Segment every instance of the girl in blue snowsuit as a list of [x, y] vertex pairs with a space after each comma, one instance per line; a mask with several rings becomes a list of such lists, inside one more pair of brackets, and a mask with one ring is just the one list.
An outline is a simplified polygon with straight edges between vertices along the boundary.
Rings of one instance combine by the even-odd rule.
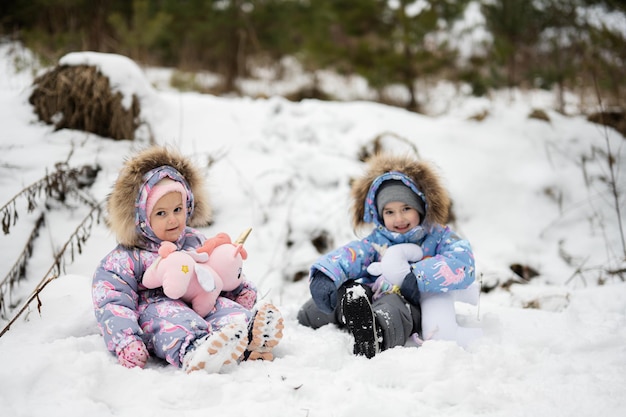
[[[282, 337], [283, 320], [277, 308], [267, 303], [252, 311], [256, 299], [256, 287], [245, 279], [235, 291], [220, 294], [211, 313], [202, 318], [186, 302], [165, 297], [162, 288], [148, 289], [142, 285], [143, 274], [158, 258], [158, 248], [163, 240], [173, 241], [178, 250], [191, 250], [200, 246], [206, 239], [195, 227], [206, 226], [211, 220], [211, 212], [202, 174], [191, 162], [172, 149], [155, 146], [142, 151], [126, 162], [107, 201], [108, 216], [107, 223], [116, 236], [118, 244], [100, 263], [93, 276], [92, 296], [96, 318], [108, 350], [117, 356], [119, 363], [126, 367], [145, 367], [150, 354], [188, 372], [200, 369], [216, 373], [224, 364], [246, 359], [272, 359], [271, 350]], [[172, 196], [174, 203], [170, 211], [166, 204]], [[161, 219], [162, 229], [156, 226]]]
[[[353, 198], [352, 215], [355, 230], [366, 225], [373, 225], [373, 230], [367, 237], [353, 241], [320, 257], [310, 268], [310, 289], [312, 298], [303, 305], [298, 314], [299, 323], [315, 329], [330, 323], [345, 327], [355, 337], [354, 354], [370, 357], [383, 350], [404, 345], [412, 334], [422, 335], [422, 313], [420, 309], [420, 299], [431, 294], [444, 294], [468, 288], [475, 280], [474, 258], [470, 244], [445, 225], [448, 219], [450, 200], [435, 171], [429, 164], [406, 157], [381, 154], [369, 159], [367, 174], [353, 182], [351, 193]], [[418, 215], [416, 225], [407, 230], [391, 231], [383, 220], [383, 210], [387, 201], [402, 201], [403, 210], [411, 210]], [[386, 275], [396, 275], [396, 286], [386, 281], [385, 276], [372, 273], [374, 265], [379, 263], [384, 266], [383, 255], [395, 258], [395, 263]], [[389, 190], [397, 190], [395, 199], [385, 195], [385, 205], [379, 200], [385, 186]], [[419, 253], [412, 258], [403, 255], [403, 250], [411, 246]]]

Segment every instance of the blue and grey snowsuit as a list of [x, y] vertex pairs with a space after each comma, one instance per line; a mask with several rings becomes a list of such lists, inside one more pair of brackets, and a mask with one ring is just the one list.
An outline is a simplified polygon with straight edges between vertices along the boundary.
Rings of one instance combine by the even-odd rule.
[[[475, 281], [474, 256], [469, 242], [461, 238], [450, 228], [439, 223], [428, 221], [429, 215], [421, 224], [404, 234], [393, 233], [385, 227], [378, 213], [375, 201], [376, 194], [383, 182], [390, 180], [400, 180], [412, 190], [424, 201], [426, 213], [430, 210], [428, 199], [411, 178], [402, 172], [390, 171], [381, 174], [372, 181], [364, 201], [363, 223], [373, 224], [374, 229], [367, 237], [353, 241], [320, 257], [311, 267], [310, 276], [320, 271], [333, 280], [340, 294], [342, 288], [355, 281], [370, 286], [379, 278], [369, 274], [367, 268], [371, 263], [380, 261], [385, 248], [400, 243], [411, 243], [420, 245], [424, 255], [423, 259], [410, 265], [417, 282], [417, 287], [421, 293], [444, 292], [466, 288]], [[397, 294], [388, 294], [373, 302], [372, 306], [379, 319], [385, 317], [379, 324], [384, 336], [382, 350], [403, 345], [411, 334], [421, 332], [421, 319], [419, 309], [419, 294], [413, 299], [406, 300]], [[341, 313], [338, 306], [333, 314], [326, 314], [320, 311], [311, 298], [300, 310], [298, 316], [300, 323], [306, 326], [317, 328], [329, 323], [342, 324]]]
[[429, 208], [423, 194], [411, 179], [399, 172], [389, 172], [378, 177], [372, 184], [366, 198], [364, 222], [374, 224], [374, 229], [370, 235], [361, 240], [356, 240], [321, 257], [311, 267], [311, 276], [317, 270], [321, 271], [335, 282], [338, 288], [348, 280], [358, 280], [367, 284], [373, 283], [377, 277], [372, 277], [366, 270], [371, 263], [380, 261], [380, 249], [400, 243], [414, 243], [420, 245], [424, 254], [423, 259], [410, 265], [417, 281], [420, 292], [446, 292], [452, 290], [467, 288], [475, 279], [474, 257], [469, 242], [461, 238], [448, 227], [438, 224], [427, 225], [423, 223], [405, 234], [393, 233], [386, 228], [379, 217], [375, 202], [375, 196], [382, 183], [388, 180], [400, 180], [417, 194], [424, 201], [427, 212]]

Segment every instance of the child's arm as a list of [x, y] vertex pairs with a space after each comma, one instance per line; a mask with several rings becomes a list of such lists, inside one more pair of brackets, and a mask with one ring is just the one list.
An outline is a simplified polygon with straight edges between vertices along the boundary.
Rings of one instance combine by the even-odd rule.
[[104, 258], [94, 273], [92, 285], [92, 297], [96, 319], [105, 341], [108, 350], [121, 357], [125, 348], [137, 341], [143, 343], [140, 337], [141, 329], [138, 323], [138, 284], [135, 275], [133, 259], [129, 252], [118, 246]]
[[314, 276], [316, 271], [320, 271], [334, 282], [337, 288], [348, 280], [353, 280], [370, 275], [367, 271], [367, 266], [377, 259], [377, 253], [375, 248], [366, 240], [355, 240], [322, 256], [311, 266], [310, 277]]
[[420, 292], [444, 292], [466, 288], [475, 281], [475, 267], [474, 256], [469, 242], [461, 238], [448, 227], [436, 226], [422, 246], [424, 253], [424, 258], [411, 266], [413, 273], [416, 277], [418, 287]]
[[309, 278], [309, 288], [313, 299], [319, 309], [326, 313], [330, 313], [335, 309], [337, 301], [337, 289], [345, 282], [349, 280], [354, 280], [369, 275], [366, 268], [375, 259], [376, 249], [364, 240], [360, 241], [354, 241], [323, 256], [311, 267]]

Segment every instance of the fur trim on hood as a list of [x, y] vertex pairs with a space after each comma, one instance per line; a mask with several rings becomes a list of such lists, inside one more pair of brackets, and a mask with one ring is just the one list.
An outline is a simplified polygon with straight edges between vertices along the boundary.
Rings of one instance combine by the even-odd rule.
[[191, 227], [203, 227], [209, 225], [212, 220], [212, 212], [203, 174], [191, 161], [173, 149], [160, 146], [152, 146], [127, 159], [124, 164], [110, 194], [107, 199], [107, 225], [112, 230], [120, 244], [130, 247], [137, 246], [141, 241], [142, 237], [137, 227], [138, 216], [146, 214], [139, 211], [138, 200], [143, 187], [147, 180], [144, 176], [151, 171], [162, 166], [170, 166], [180, 173], [187, 182], [184, 186], [189, 188], [192, 195], [187, 198], [194, 206], [189, 208], [187, 225]]
[[450, 198], [433, 166], [426, 162], [417, 160], [409, 156], [398, 156], [383, 153], [375, 155], [368, 160], [365, 174], [353, 182], [351, 188], [351, 196], [353, 200], [352, 213], [353, 228], [358, 228], [369, 223], [382, 224], [376, 209], [375, 194], [382, 182], [391, 179], [401, 180], [412, 189], [425, 201], [426, 213], [423, 224], [446, 224], [449, 218]]

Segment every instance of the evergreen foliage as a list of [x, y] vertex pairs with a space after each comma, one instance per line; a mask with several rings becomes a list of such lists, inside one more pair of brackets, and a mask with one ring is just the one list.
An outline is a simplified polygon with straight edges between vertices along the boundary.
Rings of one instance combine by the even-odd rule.
[[237, 80], [251, 75], [258, 65], [280, 69], [281, 58], [294, 55], [312, 73], [320, 69], [333, 69], [343, 74], [360, 74], [377, 90], [392, 84], [405, 85], [410, 97], [407, 108], [418, 110], [415, 82], [421, 79], [446, 79], [456, 82], [468, 82], [476, 95], [486, 94], [491, 88], [524, 87], [555, 88], [561, 95], [567, 89], [586, 94], [597, 85], [608, 105], [626, 108], [623, 76], [626, 64], [626, 31], [617, 31], [602, 22], [596, 22], [584, 13], [601, 10], [605, 13], [626, 15], [626, 5], [621, 0], [477, 0], [492, 38], [484, 53], [473, 55], [463, 62], [445, 36], [473, 1], [431, 0], [219, 0], [15, 0], [0, 4], [0, 33], [19, 39], [51, 63], [68, 52], [82, 50], [120, 53], [142, 64], [176, 67], [183, 71], [209, 71], [221, 76], [221, 85], [214, 92], [237, 92]]

